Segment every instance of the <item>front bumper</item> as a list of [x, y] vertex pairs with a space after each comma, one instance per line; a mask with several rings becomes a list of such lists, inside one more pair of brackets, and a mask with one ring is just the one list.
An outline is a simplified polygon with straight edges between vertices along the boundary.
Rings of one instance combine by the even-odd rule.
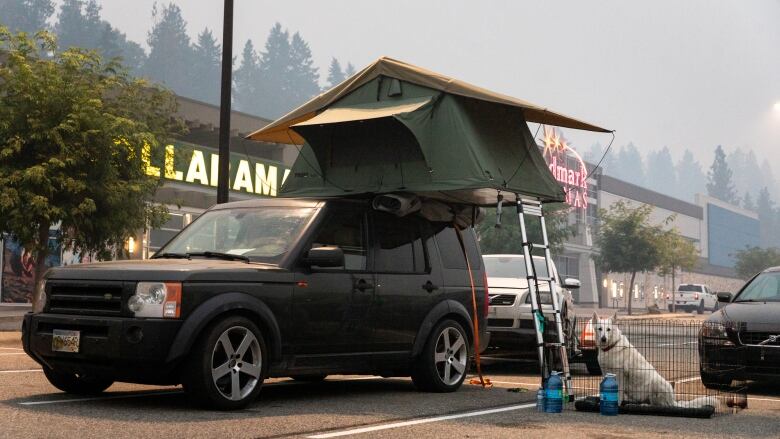
[[761, 347], [750, 345], [741, 345], [725, 346], [709, 343], [701, 339], [699, 343], [700, 365], [701, 372], [726, 376], [739, 380], [754, 380], [777, 379], [780, 375], [780, 347], [776, 346]]
[[[165, 362], [174, 340], [182, 324], [181, 320], [147, 319], [50, 314], [36, 314], [28, 313], [24, 318], [22, 329], [22, 339], [25, 352], [42, 365], [58, 370], [107, 378], [117, 381], [121, 381], [152, 384], [174, 384], [178, 380], [172, 374], [176, 364], [169, 364]], [[52, 351], [52, 334], [54, 329], [74, 330], [80, 332], [79, 352], [75, 353]]]

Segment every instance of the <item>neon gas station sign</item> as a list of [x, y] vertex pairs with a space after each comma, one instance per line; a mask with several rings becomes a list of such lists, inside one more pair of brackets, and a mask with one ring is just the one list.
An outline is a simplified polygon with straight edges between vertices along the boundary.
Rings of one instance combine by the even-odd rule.
[[581, 157], [568, 143], [561, 133], [553, 128], [544, 127], [543, 150], [543, 155], [553, 176], [562, 184], [566, 193], [566, 202], [572, 207], [578, 209], [586, 209], [588, 204], [588, 196], [587, 169]]

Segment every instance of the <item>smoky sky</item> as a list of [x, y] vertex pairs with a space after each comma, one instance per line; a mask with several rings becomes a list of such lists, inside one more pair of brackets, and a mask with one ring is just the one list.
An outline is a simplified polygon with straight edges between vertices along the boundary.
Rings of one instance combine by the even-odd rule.
[[[248, 37], [261, 49], [272, 25], [277, 21], [291, 31], [298, 31], [309, 42], [323, 82], [331, 56], [360, 68], [384, 54], [616, 130], [616, 147], [632, 142], [644, 152], [668, 146], [677, 160], [687, 146], [707, 168], [715, 145], [722, 144], [728, 152], [738, 147], [754, 149], [760, 160], [769, 159], [777, 175], [780, 171], [780, 58], [780, 0], [728, 1], [707, 0], [599, 1], [436, 1], [402, 0], [379, 2], [361, 0], [299, 1], [235, 0], [235, 31], [234, 54], [239, 54]], [[151, 11], [154, 0], [101, 0], [103, 17], [143, 45], [152, 23]], [[206, 26], [221, 36], [222, 0], [177, 0], [193, 37]], [[565, 135], [582, 151], [595, 142], [608, 143], [611, 136], [565, 129]]]

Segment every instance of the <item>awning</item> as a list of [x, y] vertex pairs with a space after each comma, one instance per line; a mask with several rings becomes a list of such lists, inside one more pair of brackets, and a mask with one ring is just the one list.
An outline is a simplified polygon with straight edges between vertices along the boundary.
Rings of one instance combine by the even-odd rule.
[[388, 101], [379, 101], [374, 103], [351, 105], [347, 107], [336, 108], [336, 107], [329, 108], [310, 119], [291, 125], [295, 127], [339, 123], [383, 118], [410, 113], [419, 109], [432, 101], [433, 97], [421, 97], [423, 98], [403, 99]]

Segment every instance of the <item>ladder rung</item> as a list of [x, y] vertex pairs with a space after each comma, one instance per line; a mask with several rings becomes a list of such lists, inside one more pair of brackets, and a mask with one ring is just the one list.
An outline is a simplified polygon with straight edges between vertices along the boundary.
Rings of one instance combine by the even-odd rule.
[[531, 276], [527, 276], [528, 281], [529, 280], [533, 280], [545, 282], [550, 282], [554, 280], [552, 278], [537, 276], [538, 277]]
[[524, 241], [523, 246], [531, 246], [535, 249], [546, 249], [550, 246], [544, 244], [540, 244], [527, 242], [525, 242]]
[[521, 214], [536, 216], [542, 216], [542, 210], [540, 206], [532, 206], [524, 204], [523, 203]]

